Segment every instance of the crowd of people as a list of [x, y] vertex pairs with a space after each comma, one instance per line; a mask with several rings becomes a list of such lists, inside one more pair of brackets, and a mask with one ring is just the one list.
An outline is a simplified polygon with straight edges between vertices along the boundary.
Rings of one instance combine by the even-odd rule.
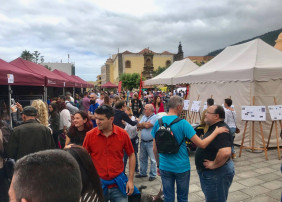
[[[190, 174], [190, 167], [189, 156], [184, 138], [190, 139], [198, 148], [195, 154], [196, 165], [200, 180], [201, 186], [207, 201], [227, 201], [228, 191], [234, 175], [234, 167], [231, 156], [235, 156], [233, 143], [236, 126], [236, 115], [231, 106], [233, 100], [225, 99], [224, 107], [215, 105], [212, 99], [207, 99], [208, 107], [204, 113], [201, 126], [205, 127], [202, 140], [196, 133], [193, 127], [184, 119], [179, 120], [170, 127], [175, 139], [179, 145], [179, 151], [174, 154], [158, 153], [157, 131], [162, 127], [161, 123], [167, 126], [180, 116], [183, 110], [185, 92], [164, 93], [160, 92], [142, 92], [141, 96], [136, 92], [125, 91], [121, 93], [89, 91], [73, 96], [69, 93], [50, 99], [45, 103], [41, 100], [34, 100], [31, 105], [23, 107], [20, 102], [11, 107], [12, 129], [5, 121], [1, 121], [0, 128], [0, 201], [9, 201], [8, 188], [10, 200], [22, 201], [121, 201], [140, 200], [141, 194], [134, 185], [133, 178], [146, 178], [150, 181], [154, 181], [157, 175], [161, 176], [165, 201], [171, 202], [175, 200], [175, 182], [177, 187], [177, 201], [188, 201]], [[11, 169], [8, 162], [16, 161], [13, 173], [8, 176], [7, 168]], [[148, 159], [150, 159], [150, 167], [148, 175]]]

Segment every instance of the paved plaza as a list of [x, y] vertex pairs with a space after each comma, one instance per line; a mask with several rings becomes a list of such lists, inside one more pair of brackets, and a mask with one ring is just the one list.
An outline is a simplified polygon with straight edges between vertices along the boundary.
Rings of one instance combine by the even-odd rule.
[[[282, 160], [278, 160], [277, 149], [270, 149], [268, 152], [268, 156], [269, 160], [265, 160], [265, 156], [264, 153], [253, 153], [246, 150], [243, 150], [241, 158], [238, 157], [239, 151], [239, 147], [234, 147], [237, 153], [237, 157], [234, 161], [235, 167], [235, 176], [231, 187], [229, 193], [228, 202], [235, 202], [239, 201], [246, 202], [276, 202], [281, 201], [282, 182], [282, 175], [280, 169], [281, 164]], [[189, 202], [204, 201], [204, 195], [201, 189], [198, 175], [196, 169], [194, 161], [194, 152], [190, 156], [191, 168], [191, 172], [189, 192]], [[143, 193], [155, 195], [159, 192], [161, 184], [161, 180], [159, 175], [156, 180], [151, 182], [146, 178], [135, 178], [134, 182], [137, 187], [143, 185], [148, 187], [142, 191]]]

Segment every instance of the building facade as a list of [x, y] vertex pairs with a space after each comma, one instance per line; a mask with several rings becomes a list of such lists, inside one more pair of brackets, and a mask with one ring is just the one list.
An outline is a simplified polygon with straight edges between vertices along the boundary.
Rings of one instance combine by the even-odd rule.
[[274, 47], [275, 48], [281, 51], [282, 51], [282, 33], [280, 33], [276, 41], [275, 40], [276, 43]]
[[50, 68], [51, 72], [52, 71], [56, 69], [64, 72], [70, 75], [75, 75], [75, 66], [71, 63], [41, 63], [41, 65], [45, 66], [49, 66], [47, 67]]
[[137, 53], [133, 53], [129, 51], [124, 51], [123, 53], [119, 53], [112, 55], [101, 68], [101, 83], [103, 84], [109, 81], [117, 85], [119, 81], [120, 76], [125, 73], [136, 73], [143, 74], [141, 75], [147, 79], [152, 78], [152, 74], [154, 70], [155, 70], [159, 67], [166, 67], [170, 66], [173, 62], [178, 60], [182, 60], [184, 55], [181, 42], [178, 47], [178, 53], [174, 54], [167, 51], [161, 53], [157, 53], [153, 51], [146, 48], [141, 51]]

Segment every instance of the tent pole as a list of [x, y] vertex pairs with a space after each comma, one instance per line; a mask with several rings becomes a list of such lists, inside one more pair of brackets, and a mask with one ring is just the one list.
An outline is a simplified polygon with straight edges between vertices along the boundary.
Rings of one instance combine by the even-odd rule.
[[10, 125], [12, 129], [12, 119], [11, 112], [12, 114], [11, 107], [11, 96], [12, 92], [11, 87], [12, 86], [8, 85], [8, 100], [9, 104], [8, 102], [9, 110], [7, 111], [9, 111]]
[[43, 97], [44, 101], [45, 102], [47, 103], [47, 86], [44, 86], [44, 99]]
[[73, 98], [75, 98], [75, 87], [73, 87]]
[[65, 95], [65, 87], [63, 87], [63, 95]]

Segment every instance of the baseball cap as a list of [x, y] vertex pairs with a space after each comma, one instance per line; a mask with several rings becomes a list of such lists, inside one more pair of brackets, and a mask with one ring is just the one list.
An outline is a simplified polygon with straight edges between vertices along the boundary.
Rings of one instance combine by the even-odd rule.
[[28, 116], [37, 116], [37, 111], [38, 113], [37, 109], [31, 106], [27, 106], [23, 108], [22, 114], [24, 114]]

